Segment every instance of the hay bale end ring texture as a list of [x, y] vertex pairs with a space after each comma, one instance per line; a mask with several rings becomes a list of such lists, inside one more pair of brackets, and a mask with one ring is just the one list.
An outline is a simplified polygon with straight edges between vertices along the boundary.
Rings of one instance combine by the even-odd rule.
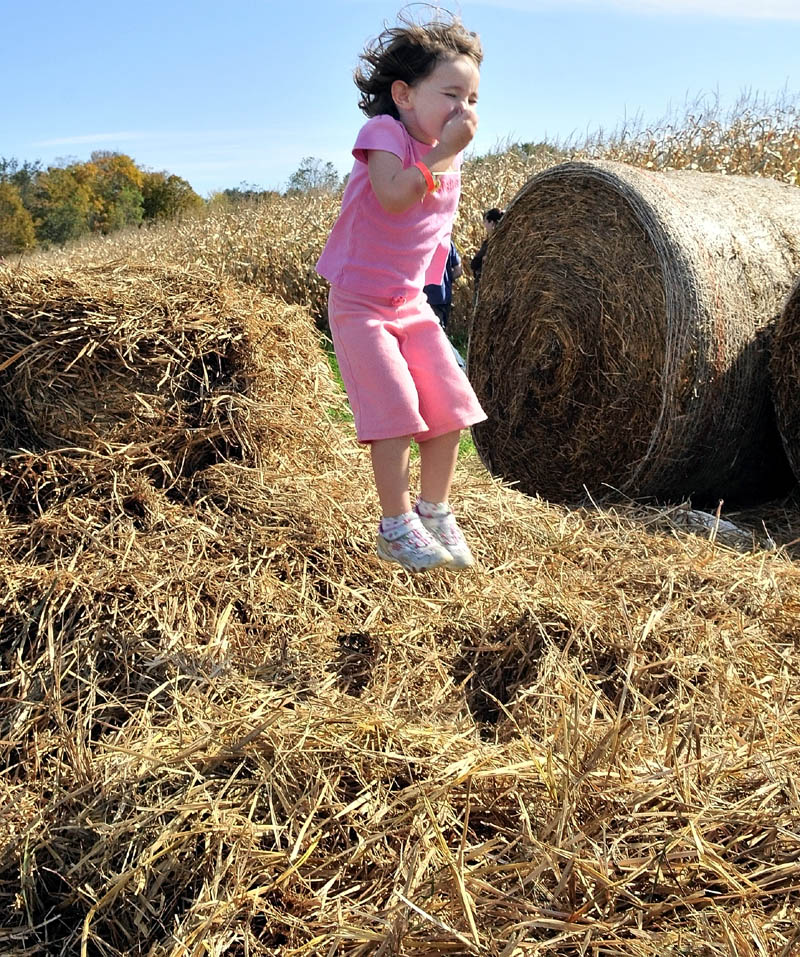
[[552, 167], [531, 179], [515, 197], [490, 243], [482, 274], [469, 348], [468, 371], [489, 419], [473, 430], [477, 451], [490, 470], [529, 493], [566, 503], [619, 495], [666, 500], [764, 501], [790, 488], [793, 479], [776, 430], [769, 392], [769, 333], [800, 266], [800, 190], [776, 181], [683, 171], [650, 172], [611, 162], [571, 162]]

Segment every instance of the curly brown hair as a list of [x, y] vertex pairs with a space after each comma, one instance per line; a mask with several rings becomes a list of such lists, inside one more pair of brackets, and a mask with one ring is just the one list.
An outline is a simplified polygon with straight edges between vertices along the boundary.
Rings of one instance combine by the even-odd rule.
[[401, 16], [399, 20], [401, 25], [386, 29], [366, 47], [360, 58], [366, 66], [355, 69], [354, 80], [362, 95], [358, 106], [369, 118], [386, 113], [400, 119], [392, 97], [391, 88], [393, 81], [402, 80], [410, 86], [428, 76], [439, 62], [461, 55], [469, 56], [479, 68], [484, 57], [478, 35], [467, 30], [456, 16], [450, 15], [448, 19], [437, 18], [425, 24], [416, 23]]

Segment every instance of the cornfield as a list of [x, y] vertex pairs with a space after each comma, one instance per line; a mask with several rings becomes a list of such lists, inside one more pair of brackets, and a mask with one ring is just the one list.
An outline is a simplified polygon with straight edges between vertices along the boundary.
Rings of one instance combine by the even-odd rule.
[[[368, 458], [341, 414], [344, 403], [319, 345], [326, 290], [312, 269], [339, 204], [336, 196], [308, 195], [234, 210], [219, 208], [177, 224], [133, 232], [0, 266], [0, 686], [0, 951], [8, 957], [264, 957], [473, 954], [491, 957], [788, 957], [800, 953], [800, 798], [796, 784], [800, 735], [800, 516], [791, 497], [749, 514], [629, 505], [567, 510], [492, 480], [474, 455], [460, 464], [452, 496], [479, 564], [458, 577], [440, 570], [417, 578], [376, 561], [372, 534], [377, 507]], [[564, 159], [609, 158], [656, 167], [723, 164], [726, 171], [796, 180], [799, 145], [782, 106], [764, 116], [740, 111], [734, 127], [688, 124], [571, 147], [512, 148], [467, 163], [456, 241], [467, 258], [480, 243], [482, 209], [507, 203], [533, 174]], [[473, 294], [468, 273], [458, 286], [457, 321], [466, 333]]]
[[[699, 107], [654, 127], [624, 127], [609, 134], [599, 133], [582, 144], [515, 145], [465, 162], [460, 207], [453, 238], [464, 259], [470, 260], [483, 240], [482, 213], [490, 207], [503, 208], [532, 176], [554, 164], [571, 159], [608, 159], [650, 169], [684, 169], [769, 177], [800, 186], [800, 107], [795, 100], [779, 98], [774, 101], [743, 100], [727, 116], [716, 107]], [[327, 289], [313, 269], [338, 211], [339, 195], [312, 193], [272, 198], [243, 208], [212, 205], [205, 214], [174, 225], [148, 227], [85, 242], [63, 251], [37, 253], [35, 258], [54, 264], [77, 257], [89, 263], [136, 257], [145, 260], [203, 264], [217, 274], [252, 284], [291, 303], [305, 306], [319, 320], [325, 315]], [[456, 339], [467, 336], [473, 300], [472, 277], [468, 268], [454, 290], [452, 330]]]

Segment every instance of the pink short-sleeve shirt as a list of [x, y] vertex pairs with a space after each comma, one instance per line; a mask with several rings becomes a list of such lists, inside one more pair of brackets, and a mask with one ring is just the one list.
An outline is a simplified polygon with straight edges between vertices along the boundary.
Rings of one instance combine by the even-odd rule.
[[370, 119], [360, 130], [353, 149], [355, 162], [343, 195], [341, 211], [316, 266], [317, 272], [332, 284], [348, 291], [381, 298], [412, 297], [421, 291], [425, 284], [441, 282], [449, 250], [450, 236], [460, 194], [460, 155], [456, 158], [453, 171], [438, 174], [439, 188], [403, 213], [389, 213], [380, 204], [370, 184], [367, 162], [368, 150], [380, 150], [395, 153], [406, 168], [423, 159], [433, 146], [413, 139], [400, 121], [388, 115], [380, 115]]

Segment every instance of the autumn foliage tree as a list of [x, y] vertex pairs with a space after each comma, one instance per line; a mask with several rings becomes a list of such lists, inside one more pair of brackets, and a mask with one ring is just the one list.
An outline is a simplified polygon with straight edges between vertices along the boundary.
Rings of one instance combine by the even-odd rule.
[[154, 220], [169, 220], [203, 208], [203, 201], [186, 180], [176, 175], [163, 172], [144, 172], [142, 183], [143, 210], [144, 218]]
[[30, 162], [26, 161], [21, 163], [15, 159], [8, 159], [0, 157], [0, 182], [9, 182], [17, 188], [23, 205], [27, 208], [34, 188], [37, 176], [42, 172], [41, 162]]
[[67, 243], [89, 232], [93, 198], [89, 187], [81, 173], [73, 167], [52, 167], [37, 175], [28, 206], [33, 218], [37, 241], [43, 245]]
[[142, 192], [143, 174], [130, 157], [124, 154], [105, 151], [96, 151], [91, 154], [91, 160], [81, 171], [92, 196], [92, 205], [89, 220], [91, 231], [106, 234], [124, 227], [141, 223], [143, 216], [143, 196]]
[[17, 186], [10, 182], [0, 182], [0, 257], [12, 253], [19, 253], [31, 248], [35, 245], [36, 239], [32, 217], [24, 206]]
[[185, 179], [165, 173], [141, 170], [128, 155], [114, 152], [95, 151], [89, 162], [56, 165], [43, 169], [40, 164], [0, 158], [0, 251], [23, 251], [37, 245], [46, 246], [65, 243], [91, 233], [107, 234], [121, 228], [139, 225], [148, 220], [165, 220], [203, 208], [204, 202]]

